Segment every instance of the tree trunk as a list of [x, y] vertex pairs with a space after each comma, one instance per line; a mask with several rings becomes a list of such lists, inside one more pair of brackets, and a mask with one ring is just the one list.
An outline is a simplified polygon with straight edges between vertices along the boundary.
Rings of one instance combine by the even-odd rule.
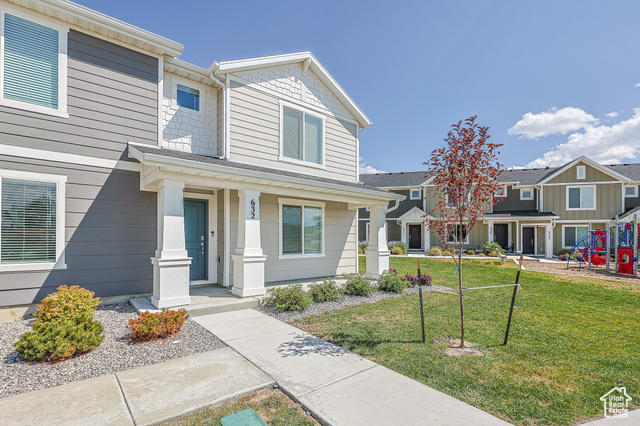
[[462, 248], [461, 246], [458, 254], [459, 260], [458, 276], [459, 278], [459, 290], [460, 304], [461, 326], [461, 337], [460, 348], [464, 349], [465, 335], [464, 311], [463, 293], [462, 278], [462, 268], [461, 264], [462, 258]]

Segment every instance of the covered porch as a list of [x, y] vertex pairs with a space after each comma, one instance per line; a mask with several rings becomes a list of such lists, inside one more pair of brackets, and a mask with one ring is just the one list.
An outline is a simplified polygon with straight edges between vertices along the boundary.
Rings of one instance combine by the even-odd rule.
[[157, 251], [151, 261], [153, 265], [153, 292], [149, 302], [156, 308], [191, 305], [203, 292], [194, 286], [211, 285], [239, 298], [256, 298], [266, 294], [267, 283], [334, 276], [357, 271], [357, 238], [356, 231], [357, 209], [366, 205], [372, 211], [371, 242], [367, 255], [367, 275], [376, 276], [389, 267], [385, 225], [388, 202], [400, 196], [355, 182], [345, 182], [228, 161], [221, 159], [151, 146], [130, 143], [129, 155], [142, 163], [141, 189], [158, 193], [157, 221], [158, 227]]
[[552, 212], [524, 211], [512, 211], [508, 212], [497, 212], [485, 214], [483, 222], [487, 227], [487, 240], [496, 242], [509, 252], [533, 256], [543, 256], [551, 259], [553, 255], [555, 221], [560, 218]]

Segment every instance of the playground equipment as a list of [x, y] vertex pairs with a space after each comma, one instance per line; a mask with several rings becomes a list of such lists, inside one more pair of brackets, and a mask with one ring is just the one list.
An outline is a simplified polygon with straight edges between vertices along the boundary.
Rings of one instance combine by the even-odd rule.
[[589, 228], [587, 235], [579, 239], [572, 247], [567, 262], [567, 270], [572, 261], [579, 262], [579, 271], [584, 263], [588, 264], [590, 270], [592, 265], [600, 266], [606, 265], [606, 272], [610, 272], [611, 255], [614, 257], [615, 273], [627, 274], [637, 276], [640, 225], [635, 214], [632, 222], [622, 222], [616, 217], [614, 226], [607, 224], [605, 230], [599, 229], [592, 230]]

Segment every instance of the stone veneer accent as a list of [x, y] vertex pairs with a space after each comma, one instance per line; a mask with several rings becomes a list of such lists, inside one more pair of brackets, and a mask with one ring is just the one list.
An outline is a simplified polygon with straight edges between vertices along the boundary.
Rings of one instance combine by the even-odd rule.
[[[217, 94], [215, 88], [186, 79], [176, 75], [165, 73], [163, 85], [164, 96], [163, 103], [163, 140], [166, 147], [204, 155], [217, 155], [217, 127], [216, 123], [217, 115]], [[177, 84], [179, 84], [196, 89], [200, 91], [200, 111], [196, 111], [182, 107], [178, 107], [176, 98], [177, 92]]]

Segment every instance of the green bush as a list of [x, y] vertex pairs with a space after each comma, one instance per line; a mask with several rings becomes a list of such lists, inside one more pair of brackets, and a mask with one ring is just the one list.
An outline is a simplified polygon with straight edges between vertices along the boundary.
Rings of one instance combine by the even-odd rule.
[[311, 296], [304, 291], [301, 284], [297, 284], [293, 285], [268, 289], [268, 295], [265, 299], [265, 304], [274, 307], [280, 311], [298, 311], [303, 310], [313, 303]]
[[384, 271], [378, 279], [377, 281], [378, 285], [378, 289], [387, 292], [391, 292], [400, 293], [409, 286], [406, 279], [398, 274], [394, 271]]
[[28, 361], [41, 360], [49, 361], [64, 359], [96, 348], [103, 341], [103, 327], [101, 323], [93, 320], [94, 313], [99, 303], [99, 299], [93, 297], [94, 293], [78, 286], [60, 286], [56, 292], [46, 297], [38, 307], [38, 311], [34, 313], [35, 320], [31, 323], [33, 330], [22, 334], [19, 339], [14, 345], [21, 358]]
[[404, 242], [398, 241], [387, 242], [388, 249], [393, 252], [394, 247], [395, 248], [400, 248], [401, 252], [396, 254], [406, 254], [408, 250], [407, 246]]
[[364, 275], [360, 274], [347, 274], [343, 276], [347, 279], [347, 281], [342, 291], [346, 294], [358, 296], [366, 296], [370, 295], [376, 291], [376, 289], [369, 280], [365, 279]]
[[563, 249], [559, 249], [557, 253], [558, 256], [563, 255], [569, 255], [571, 251], [572, 250], [568, 249], [562, 248]]
[[182, 309], [175, 311], [164, 309], [159, 313], [154, 313], [144, 312], [137, 318], [129, 319], [129, 328], [131, 332], [130, 339], [136, 341], [148, 341], [160, 339], [164, 339], [179, 332], [188, 317], [186, 310]]
[[498, 243], [494, 242], [486, 242], [482, 245], [483, 253], [488, 256], [492, 256], [492, 252], [503, 253], [504, 251], [500, 245]]
[[438, 247], [431, 247], [428, 253], [429, 256], [442, 256], [442, 250]]
[[315, 283], [310, 285], [309, 293], [314, 302], [318, 303], [323, 302], [344, 299], [338, 287], [333, 279], [329, 278], [325, 278], [322, 283]]

